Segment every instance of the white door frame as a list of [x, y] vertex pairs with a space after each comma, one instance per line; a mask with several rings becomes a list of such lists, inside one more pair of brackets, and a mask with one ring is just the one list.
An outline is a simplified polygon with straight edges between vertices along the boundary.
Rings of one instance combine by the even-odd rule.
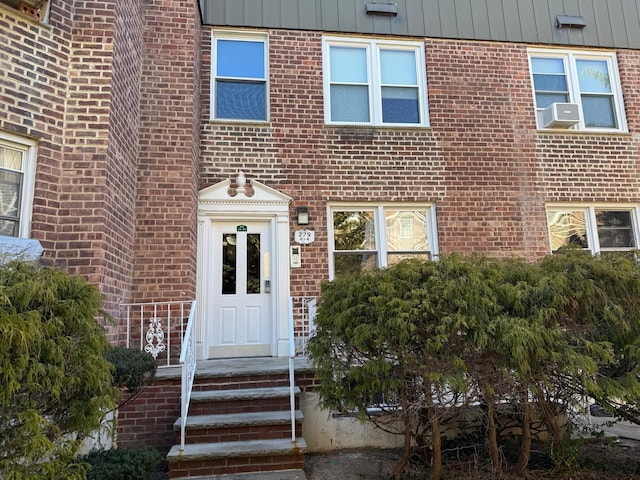
[[208, 357], [210, 338], [207, 319], [213, 307], [208, 300], [206, 293], [209, 287], [206, 273], [215, 267], [209, 247], [212, 241], [213, 222], [231, 221], [240, 223], [254, 221], [268, 221], [270, 225], [272, 259], [271, 260], [272, 299], [271, 310], [273, 330], [271, 352], [271, 356], [288, 356], [289, 352], [288, 299], [290, 294], [289, 267], [289, 206], [292, 198], [254, 180], [250, 184], [250, 189], [244, 189], [244, 175], [240, 172], [237, 183], [238, 187], [232, 189], [231, 180], [226, 180], [199, 191], [198, 217], [197, 284], [196, 288], [197, 308], [196, 324], [197, 358], [202, 359]]

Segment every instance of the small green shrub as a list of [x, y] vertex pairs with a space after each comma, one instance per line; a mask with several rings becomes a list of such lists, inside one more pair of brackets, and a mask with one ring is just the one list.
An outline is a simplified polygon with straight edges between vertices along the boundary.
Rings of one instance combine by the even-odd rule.
[[80, 461], [89, 465], [87, 476], [87, 480], [148, 480], [151, 473], [156, 465], [161, 459], [161, 454], [155, 449], [148, 447], [142, 447], [138, 448], [119, 448], [103, 451], [93, 451], [81, 458]]
[[121, 347], [113, 347], [106, 352], [106, 357], [109, 362], [114, 365], [115, 369], [113, 376], [114, 385], [118, 387], [123, 387], [127, 389], [129, 393], [135, 393], [141, 389], [144, 385], [153, 381], [157, 367], [156, 360], [148, 353], [143, 351]]

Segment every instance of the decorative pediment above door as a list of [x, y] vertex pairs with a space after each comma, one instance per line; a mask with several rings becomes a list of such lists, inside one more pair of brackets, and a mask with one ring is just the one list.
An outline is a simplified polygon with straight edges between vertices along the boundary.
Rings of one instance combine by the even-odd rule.
[[268, 212], [275, 213], [288, 212], [292, 198], [255, 180], [245, 183], [244, 176], [241, 171], [234, 183], [228, 179], [201, 190], [199, 194], [199, 212], [204, 215], [208, 212], [233, 211], [245, 211], [249, 209], [253, 212]]

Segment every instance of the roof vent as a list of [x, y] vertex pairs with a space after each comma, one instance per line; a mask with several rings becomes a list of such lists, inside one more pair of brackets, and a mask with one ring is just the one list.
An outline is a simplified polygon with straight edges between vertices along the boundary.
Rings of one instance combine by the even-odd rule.
[[366, 2], [366, 13], [369, 14], [381, 15], [392, 16], [396, 16], [398, 13], [398, 8], [397, 3], [384, 3]]
[[587, 25], [583, 17], [582, 16], [564, 15], [557, 15], [556, 18], [556, 26], [559, 28], [585, 28]]

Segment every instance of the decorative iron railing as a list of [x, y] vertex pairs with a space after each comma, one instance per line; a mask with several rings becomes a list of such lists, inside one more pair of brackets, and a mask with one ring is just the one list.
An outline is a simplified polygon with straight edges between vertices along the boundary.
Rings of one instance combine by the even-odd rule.
[[127, 330], [126, 335], [126, 347], [131, 348], [138, 348], [151, 354], [157, 361], [159, 367], [175, 365], [179, 363], [183, 341], [189, 317], [195, 315], [195, 300], [188, 301], [158, 302], [123, 304], [122, 307], [126, 309]]

